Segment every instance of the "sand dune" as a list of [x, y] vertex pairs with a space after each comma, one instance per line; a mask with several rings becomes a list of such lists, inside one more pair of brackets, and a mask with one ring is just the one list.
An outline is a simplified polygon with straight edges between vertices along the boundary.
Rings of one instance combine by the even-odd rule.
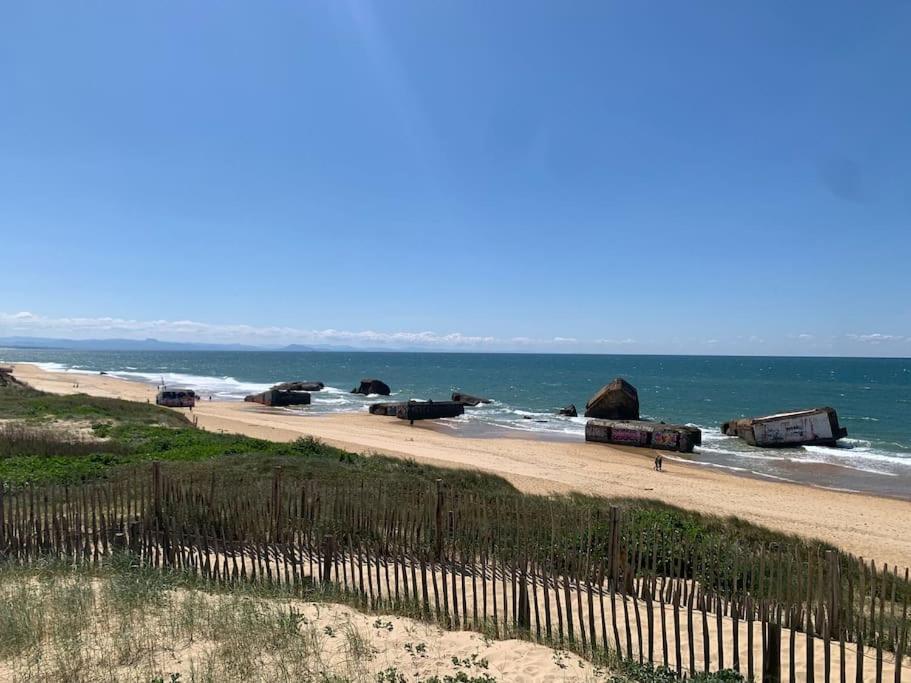
[[[29, 645], [11, 657], [0, 658], [0, 681], [63, 681], [76, 680], [142, 682], [157, 680], [232, 680], [257, 681], [342, 680], [366, 683], [378, 681], [442, 679], [462, 671], [471, 676], [488, 676], [503, 682], [540, 681], [544, 682], [605, 680], [604, 673], [577, 655], [530, 642], [512, 639], [496, 640], [471, 631], [447, 631], [438, 626], [401, 616], [360, 612], [344, 605], [288, 598], [272, 598], [178, 589], [133, 599], [144, 601], [130, 606], [118, 601], [109, 576], [98, 580], [76, 571], [72, 574], [51, 574], [39, 584], [29, 584], [26, 598], [32, 610], [40, 610], [45, 627]], [[12, 574], [0, 588], [0, 598], [22, 600], [25, 576]], [[75, 627], [57, 629], [58, 624], [74, 617], [74, 610], [91, 605], [78, 615]], [[64, 598], [89, 594], [92, 599], [75, 607]], [[281, 638], [293, 616], [295, 637], [289, 641]], [[259, 632], [246, 633], [253, 623]]]
[[[520, 489], [537, 493], [577, 491], [598, 495], [652, 498], [693, 510], [723, 516], [734, 515], [783, 532], [821, 539], [855, 554], [904, 567], [911, 563], [911, 502], [729, 475], [678, 461], [666, 462], [664, 473], [654, 473], [650, 452], [588, 443], [559, 443], [516, 438], [479, 439], [456, 436], [433, 424], [410, 425], [397, 419], [358, 414], [310, 416], [239, 402], [202, 401], [193, 412], [201, 427], [276, 440], [291, 440], [307, 434], [357, 452], [377, 452], [443, 466], [475, 468], [502, 475]], [[59, 393], [82, 393], [141, 401], [154, 400], [154, 387], [99, 375], [47, 372], [33, 365], [18, 364], [14, 374], [38, 389]]]

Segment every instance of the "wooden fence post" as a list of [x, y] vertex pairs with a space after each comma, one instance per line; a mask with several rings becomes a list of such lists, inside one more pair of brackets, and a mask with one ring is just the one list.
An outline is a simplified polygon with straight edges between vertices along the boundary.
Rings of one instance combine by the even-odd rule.
[[619, 516], [619, 507], [615, 506], [611, 506], [610, 511], [610, 533], [609, 558], [609, 583], [611, 606], [612, 627], [614, 636], [615, 649], [618, 657], [622, 658], [622, 648], [617, 620], [616, 590], [618, 571], [617, 567], [619, 554], [618, 549], [619, 540], [618, 536]]
[[[902, 675], [902, 665], [904, 653], [905, 640], [907, 636], [907, 622], [905, 621], [899, 631], [899, 636], [894, 658], [894, 683], [901, 683]], [[905, 589], [907, 592], [907, 587]]]
[[281, 521], [281, 489], [282, 467], [277, 465], [273, 470], [272, 485], [272, 504], [273, 526], [273, 540], [277, 541], [280, 537]]
[[4, 557], [6, 544], [5, 533], [4, 488], [4, 485], [0, 482], [0, 558]]
[[435, 557], [438, 562], [442, 560], [443, 534], [443, 506], [444, 502], [443, 495], [443, 479], [436, 479], [435, 484], [436, 497], [435, 514]]
[[321, 575], [321, 581], [324, 585], [328, 585], [331, 581], [331, 576], [336, 550], [335, 537], [330, 534], [326, 534], [323, 539], [322, 556], [323, 563]]
[[765, 641], [766, 647], [763, 653], [762, 674], [762, 679], [763, 683], [781, 683], [781, 629], [780, 624], [769, 622], [765, 624], [766, 636]]
[[162, 488], [161, 465], [160, 461], [152, 461], [152, 484], [153, 494], [155, 543], [161, 550], [156, 550], [156, 554], [160, 553], [161, 563], [157, 566], [171, 566], [172, 555], [171, 540], [168, 527], [162, 509]]
[[828, 632], [830, 638], [833, 633], [839, 633], [842, 629], [841, 616], [841, 573], [837, 553], [831, 550], [827, 550], [826, 554], [830, 576], [829, 577], [830, 592], [829, 597], [829, 623]]
[[156, 520], [160, 521], [162, 512], [161, 507], [161, 465], [159, 461], [153, 461], [152, 466], [152, 476], [153, 498], [154, 511]]
[[137, 520], [130, 520], [127, 524], [129, 549], [131, 554], [138, 556], [141, 550], [141, 539], [142, 535], [141, 522]]
[[807, 587], [806, 602], [807, 606], [806, 615], [805, 635], [806, 641], [806, 672], [807, 680], [815, 680], [815, 662], [814, 655], [815, 627], [812, 620], [813, 592], [813, 587], [815, 570], [812, 552], [808, 549], [807, 578]]
[[530, 608], [528, 588], [527, 561], [523, 558], [521, 568], [519, 575], [518, 617], [518, 625], [519, 629], [526, 633], [530, 632], [531, 625]]
[[125, 550], [127, 546], [126, 539], [126, 535], [122, 529], [118, 529], [113, 535], [112, 540], [112, 547], [113, 551], [119, 553]]

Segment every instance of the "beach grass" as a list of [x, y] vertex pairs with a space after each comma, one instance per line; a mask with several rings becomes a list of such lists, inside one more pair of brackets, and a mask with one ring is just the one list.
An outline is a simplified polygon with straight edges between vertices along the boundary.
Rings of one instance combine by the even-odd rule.
[[[556, 542], [568, 548], [579, 547], [582, 534], [602, 535], [608, 533], [609, 507], [621, 506], [629, 533], [655, 545], [669, 538], [716, 560], [718, 567], [730, 566], [759, 547], [797, 549], [802, 555], [821, 555], [837, 547], [771, 530], [733, 516], [722, 518], [686, 510], [649, 499], [608, 498], [584, 495], [542, 496], [521, 493], [504, 478], [481, 471], [438, 467], [381, 455], [353, 453], [306, 437], [284, 444], [240, 435], [209, 432], [196, 428], [176, 412], [141, 403], [84, 396], [56, 396], [21, 387], [0, 387], [0, 484], [7, 488], [49, 484], [64, 485], [103, 479], [140, 479], [149, 476], [150, 461], [159, 461], [166, 476], [186, 483], [210, 485], [226, 498], [258, 486], [264, 490], [279, 467], [284, 481], [293, 486], [311, 481], [325, 486], [383, 492], [407, 505], [433, 490], [440, 480], [445, 490], [511, 506], [510, 499], [522, 504], [525, 525], [550, 527], [555, 508], [566, 519], [593, 519], [591, 530], [565, 526]], [[785, 585], [803, 585], [808, 566], [799, 564], [793, 568], [794, 576], [782, 575]], [[769, 563], [770, 587], [781, 584], [774, 572], [792, 572], [786, 565]], [[508, 515], [498, 521], [503, 540], [516, 536]], [[911, 592], [911, 586], [899, 579], [895, 583], [897, 605]]]
[[[479, 471], [438, 467], [381, 455], [352, 453], [307, 437], [284, 444], [241, 435], [209, 432], [198, 429], [171, 410], [163, 413], [180, 418], [160, 420], [161, 408], [115, 399], [47, 395], [29, 389], [15, 411], [7, 412], [9, 388], [0, 388], [0, 421], [22, 414], [30, 416], [24, 422], [8, 423], [0, 433], [0, 481], [7, 487], [50, 484], [71, 484], [100, 479], [131, 479], [147, 475], [150, 461], [161, 461], [168, 475], [189, 483], [204, 483], [217, 476], [218, 488], [229, 496], [232, 487], [248, 487], [254, 482], [270, 479], [278, 466], [288, 482], [315, 480], [328, 485], [353, 486], [360, 482], [404, 495], [431, 488], [440, 479], [448, 490], [494, 497], [515, 496], [544, 505], [556, 500], [579, 510], [605, 511], [611, 504], [623, 507], [634, 529], [711, 544], [804, 543], [800, 539], [748, 523], [736, 517], [720, 518], [684, 510], [653, 500], [608, 498], [577, 494], [544, 497], [520, 493], [503, 477]], [[91, 432], [99, 440], [91, 441], [64, 429], [60, 423], [68, 419], [83, 419], [88, 411], [92, 415]], [[86, 398], [92, 410], [75, 408], [73, 398]], [[22, 434], [34, 435], [31, 440], [18, 437]]]
[[[55, 396], [26, 387], [7, 386], [0, 391], [0, 485], [10, 488], [32, 485], [71, 484], [100, 479], [131, 479], [147, 475], [150, 461], [161, 461], [168, 475], [190, 483], [207, 483], [216, 476], [219, 489], [229, 496], [233, 487], [247, 488], [256, 482], [270, 479], [278, 466], [288, 482], [315, 480], [326, 485], [378, 487], [407, 496], [432, 487], [440, 479], [447, 490], [493, 497], [521, 496], [531, 509], [555, 502], [578, 509], [604, 512], [612, 505], [622, 506], [633, 531], [683, 539], [695, 543], [723, 547], [776, 544], [825, 550], [834, 548], [762, 527], [733, 516], [722, 518], [685, 510], [650, 499], [607, 498], [577, 494], [544, 497], [521, 493], [503, 477], [475, 470], [436, 467], [406, 459], [349, 452], [306, 436], [291, 442], [274, 442], [241, 435], [210, 432], [198, 429], [177, 412], [137, 402], [77, 395]], [[67, 423], [80, 425], [92, 438], [65, 428]]]
[[0, 661], [17, 680], [60, 680], [73, 681], [106, 680], [143, 681], [308, 680], [318, 681], [371, 680], [358, 662], [364, 660], [366, 635], [348, 622], [349, 636], [330, 649], [325, 642], [331, 638], [322, 625], [309, 622], [290, 600], [248, 591], [214, 594], [184, 584], [167, 574], [118, 565], [94, 570], [53, 566], [25, 569], [1, 568], [0, 575]]
[[[339, 595], [316, 592], [292, 594], [277, 586], [247, 584], [228, 587], [206, 585], [185, 574], [145, 569], [131, 564], [127, 556], [119, 556], [103, 566], [93, 567], [51, 563], [24, 568], [0, 564], [0, 678], [27, 681], [80, 681], [111, 680], [150, 683], [298, 680], [322, 682], [494, 683], [485, 654], [492, 642], [480, 637], [454, 633], [447, 637], [439, 627], [399, 617], [375, 617], [350, 608]], [[612, 678], [604, 667], [589, 667], [583, 673], [578, 657], [569, 662], [578, 673], [572, 680], [628, 681], [632, 678]], [[541, 645], [538, 661], [553, 659]]]
[[[25, 568], [0, 564], [0, 675], [23, 681], [78, 681], [107, 680], [176, 683], [236, 680], [255, 681], [282, 680], [435, 683], [495, 683], [484, 651], [491, 641], [482, 637], [472, 639], [471, 654], [459, 653], [447, 651], [438, 627], [398, 618], [377, 617], [351, 609], [340, 594], [320, 592], [291, 593], [279, 586], [252, 584], [213, 586], [181, 572], [165, 572], [134, 566], [128, 556], [116, 556], [105, 565], [94, 567], [46, 563]], [[615, 683], [670, 683], [679, 679], [673, 670], [623, 661], [606, 652], [598, 664], [580, 671], [577, 658], [557, 648], [549, 658], [573, 680]], [[706, 683], [733, 683], [745, 679], [730, 670], [694, 677]], [[408, 638], [387, 639], [394, 629], [408, 632]]]
[[181, 414], [155, 405], [104, 397], [91, 396], [84, 394], [59, 395], [42, 392], [27, 386], [15, 384], [0, 385], [0, 419], [9, 420], [16, 419], [36, 423], [46, 422], [50, 420], [89, 420], [96, 418], [142, 424], [155, 424], [173, 427], [190, 426], [189, 421]]
[[[240, 435], [209, 432], [195, 428], [182, 414], [150, 404], [81, 395], [55, 395], [20, 386], [0, 386], [0, 484], [9, 487], [49, 484], [71, 484], [94, 479], [130, 476], [138, 464], [153, 460], [192, 463], [219, 458], [219, 469], [230, 472], [239, 478], [270, 474], [279, 463], [303, 478], [346, 479], [353, 473], [411, 481], [431, 481], [444, 476], [451, 485], [467, 490], [497, 492], [515, 490], [504, 478], [474, 471], [439, 468], [382, 456], [364, 456], [333, 447], [311, 438], [302, 438], [290, 443], [280, 443]], [[188, 467], [183, 474], [191, 477], [201, 471]], [[68, 429], [69, 424], [82, 430]]]

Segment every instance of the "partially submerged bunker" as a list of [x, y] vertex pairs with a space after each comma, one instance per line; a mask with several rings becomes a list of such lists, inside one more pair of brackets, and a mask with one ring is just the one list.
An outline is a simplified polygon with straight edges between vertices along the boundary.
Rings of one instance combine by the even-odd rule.
[[586, 441], [651, 448], [689, 453], [693, 451], [695, 446], [701, 445], [701, 430], [695, 427], [637, 420], [612, 420], [592, 419], [587, 422], [585, 432]]
[[757, 417], [751, 417], [731, 420], [722, 424], [721, 431], [726, 435], [739, 437], [751, 445], [761, 447], [795, 447], [807, 445], [835, 446], [838, 439], [847, 437], [847, 429], [839, 425], [836, 411], [829, 406], [809, 409], [792, 411]]
[[268, 406], [277, 407], [283, 407], [295, 405], [309, 405], [311, 402], [311, 397], [309, 393], [300, 391], [288, 391], [275, 389], [271, 389], [258, 394], [249, 395], [244, 398], [245, 402], [253, 402]]

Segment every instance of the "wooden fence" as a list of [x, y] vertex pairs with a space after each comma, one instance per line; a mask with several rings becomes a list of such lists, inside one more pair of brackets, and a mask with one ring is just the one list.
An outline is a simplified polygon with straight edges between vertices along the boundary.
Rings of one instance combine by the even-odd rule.
[[270, 482], [253, 481], [227, 491], [213, 479], [208, 485], [166, 477], [156, 462], [148, 475], [128, 481], [0, 492], [0, 561], [25, 565], [48, 558], [74, 563], [102, 564], [114, 553], [128, 553], [143, 566], [185, 572], [217, 583], [255, 582], [343, 596], [367, 609], [400, 612], [436, 621], [449, 629], [474, 629], [498, 637], [525, 637], [597, 658], [609, 651], [622, 658], [665, 666], [685, 678], [698, 672], [731, 668], [756, 681], [892, 681], [911, 680], [906, 654], [908, 642], [908, 571], [830, 551], [818, 555], [801, 546], [708, 547], [680, 535], [669, 535], [631, 524], [622, 510], [575, 507], [556, 500], [531, 502], [522, 497], [466, 495], [437, 486], [408, 492], [376, 490], [366, 481], [330, 486], [312, 481], [284, 482], [278, 469]]

